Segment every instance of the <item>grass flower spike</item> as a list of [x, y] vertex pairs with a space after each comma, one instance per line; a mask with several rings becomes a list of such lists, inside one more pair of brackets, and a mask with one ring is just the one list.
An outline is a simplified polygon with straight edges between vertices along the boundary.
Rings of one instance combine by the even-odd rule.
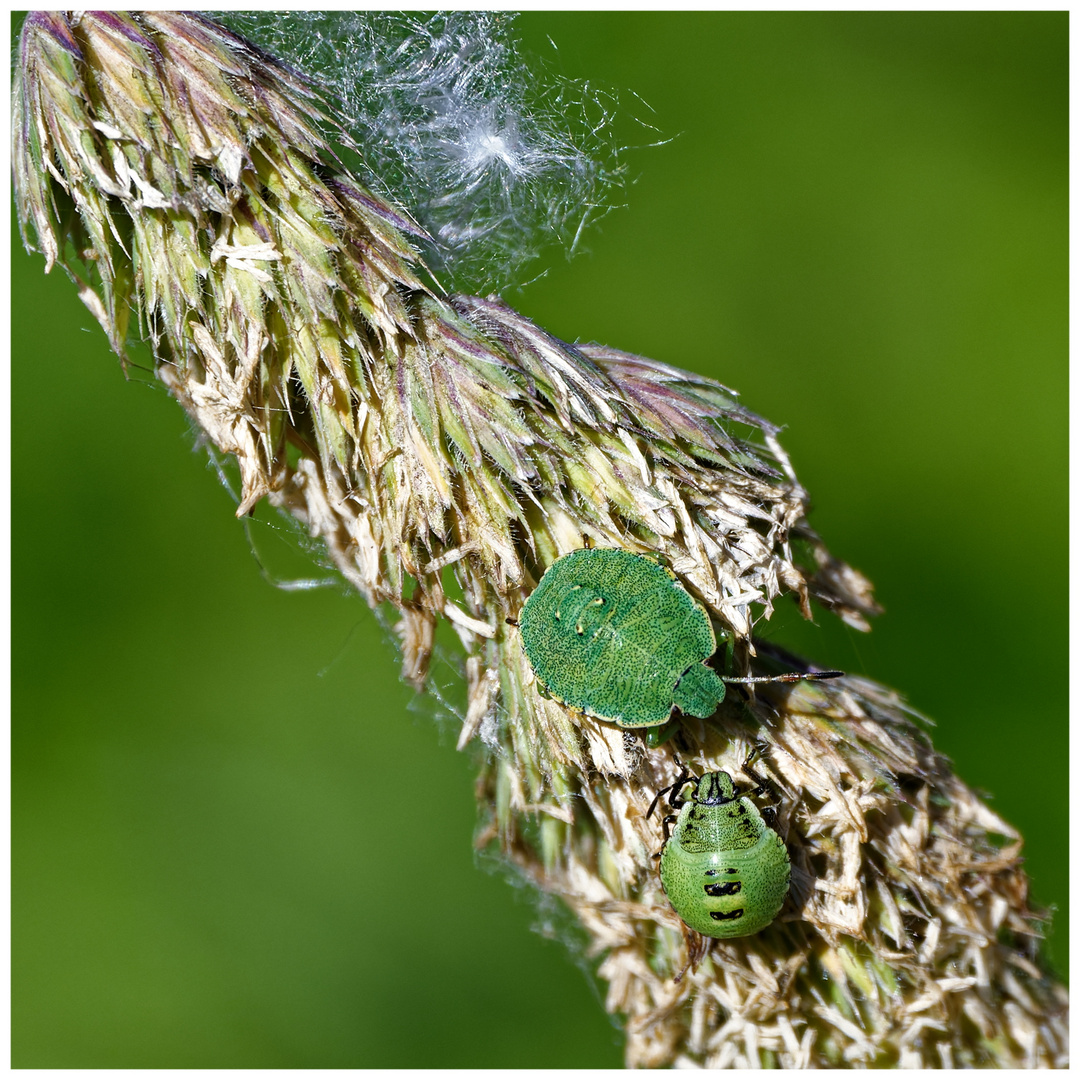
[[[186, 12], [36, 14], [27, 17], [19, 48], [13, 143], [16, 199], [26, 242], [69, 273], [121, 358], [133, 331], [150, 341], [158, 375], [215, 449], [236, 459], [241, 481], [240, 516], [264, 499], [302, 522], [370, 605], [393, 611], [407, 680], [424, 688], [439, 620], [451, 623], [464, 648], [468, 699], [458, 746], [477, 749], [480, 846], [494, 845], [531, 883], [561, 898], [583, 924], [607, 988], [607, 1009], [625, 1018], [631, 1066], [1060, 1066], [1067, 1056], [1064, 989], [1039, 966], [1039, 915], [1029, 910], [1018, 835], [956, 778], [897, 694], [860, 677], [730, 692], [714, 718], [684, 718], [679, 739], [649, 749], [640, 736], [541, 696], [514, 623], [541, 576], [559, 557], [589, 544], [661, 556], [729, 644], [734, 674], [771, 674], [799, 663], [754, 640], [754, 628], [790, 592], [808, 617], [814, 601], [860, 630], [877, 611], [869, 581], [832, 556], [807, 521], [808, 499], [771, 425], [719, 383], [619, 350], [560, 342], [498, 299], [444, 293], [420, 256], [432, 239], [410, 214], [343, 170], [329, 139], [335, 125], [323, 97], [298, 74], [215, 22]], [[684, 928], [662, 892], [655, 864], [662, 829], [649, 803], [679, 776], [678, 754], [697, 772], [739, 773], [751, 747], [764, 743], [761, 768], [781, 794], [778, 828], [791, 856], [791, 894], [777, 921], [755, 936], [708, 943]], [[494, 120], [486, 155], [508, 134]]]

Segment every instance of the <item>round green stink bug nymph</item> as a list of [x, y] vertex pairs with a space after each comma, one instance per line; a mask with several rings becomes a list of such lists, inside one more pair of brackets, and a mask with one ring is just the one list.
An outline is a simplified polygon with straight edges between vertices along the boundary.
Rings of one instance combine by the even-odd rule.
[[[758, 787], [741, 793], [727, 773], [718, 770], [695, 778], [685, 771], [674, 784], [658, 792], [646, 816], [651, 816], [665, 792], [673, 813], [664, 819], [664, 843], [660, 855], [660, 879], [673, 908], [687, 926], [710, 938], [733, 938], [755, 934], [773, 922], [785, 901], [790, 881], [790, 858], [782, 838], [765, 820], [750, 796], [768, 790], [768, 785], [748, 769], [753, 755], [742, 768]], [[695, 785], [688, 800], [679, 796], [687, 782]]]
[[711, 717], [725, 697], [725, 683], [785, 682], [836, 677], [840, 672], [811, 672], [759, 678], [721, 678], [706, 662], [718, 648], [712, 622], [704, 607], [687, 592], [675, 574], [652, 557], [619, 549], [583, 548], [561, 557], [550, 566], [524, 604], [518, 623], [524, 650], [542, 692], [570, 708], [629, 729], [665, 725], [676, 706], [682, 713], [701, 718]]

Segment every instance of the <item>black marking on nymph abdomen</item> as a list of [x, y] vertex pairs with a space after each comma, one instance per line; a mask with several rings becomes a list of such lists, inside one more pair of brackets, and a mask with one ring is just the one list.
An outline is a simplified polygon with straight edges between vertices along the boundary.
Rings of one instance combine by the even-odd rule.
[[728, 874], [736, 874], [739, 872], [737, 868], [726, 868], [724, 872]]
[[703, 887], [706, 895], [714, 897], [733, 895], [738, 894], [741, 890], [742, 883], [739, 881], [730, 881], [707, 884]]
[[716, 921], [734, 920], [742, 917], [745, 910], [740, 908], [730, 912], [712, 911], [709, 913], [711, 918]]

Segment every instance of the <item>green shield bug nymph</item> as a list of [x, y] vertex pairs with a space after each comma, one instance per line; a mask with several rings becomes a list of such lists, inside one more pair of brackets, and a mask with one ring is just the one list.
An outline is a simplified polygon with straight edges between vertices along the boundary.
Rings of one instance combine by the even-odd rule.
[[618, 549], [586, 547], [555, 560], [523, 605], [519, 622], [523, 648], [542, 693], [575, 710], [626, 728], [655, 728], [668, 722], [675, 707], [685, 714], [701, 718], [711, 717], [725, 697], [725, 683], [785, 682], [836, 677], [840, 672], [810, 672], [758, 678], [722, 678], [705, 662], [716, 652], [717, 642], [712, 622], [704, 607], [688, 593], [676, 576], [653, 557]]
[[[766, 790], [766, 784], [748, 770], [750, 758], [742, 768], [759, 785], [750, 792], [740, 792], [727, 773], [720, 771], [693, 778], [685, 771], [674, 784], [658, 792], [646, 816], [651, 816], [663, 794], [669, 793], [668, 804], [675, 813], [664, 819], [665, 842], [660, 853], [660, 879], [673, 908], [687, 926], [710, 938], [736, 938], [756, 933], [768, 926], [780, 911], [788, 891], [790, 879], [789, 853], [781, 837], [765, 820], [750, 796]], [[679, 796], [687, 782], [695, 785], [688, 799]]]
[[725, 697], [724, 681], [704, 663], [716, 650], [715, 632], [706, 610], [684, 588], [673, 573], [648, 556], [617, 549], [582, 549], [566, 554], [550, 566], [522, 609], [519, 623], [524, 650], [542, 690], [566, 706], [625, 727], [652, 727], [666, 723], [676, 704], [682, 712], [702, 718], [710, 716]]

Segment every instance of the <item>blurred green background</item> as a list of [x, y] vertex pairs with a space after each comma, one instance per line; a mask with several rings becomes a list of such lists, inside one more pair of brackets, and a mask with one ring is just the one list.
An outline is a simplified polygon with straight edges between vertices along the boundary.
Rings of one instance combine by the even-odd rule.
[[[453, 749], [456, 732], [399, 684], [393, 651], [362, 601], [339, 590], [280, 592], [261, 578], [244, 531], [179, 408], [140, 371], [127, 383], [71, 284], [16, 247], [13, 256], [13, 736], [13, 1064], [18, 1067], [618, 1067], [622, 1039], [565, 947], [532, 931], [542, 916], [530, 894], [475, 865], [471, 760]], [[506, 299], [562, 338], [600, 341], [720, 378], [775, 423], [816, 506], [811, 520], [835, 553], [866, 572], [887, 610], [869, 636], [849, 631], [825, 612], [810, 626], [784, 608], [769, 635], [823, 663], [866, 674], [898, 688], [937, 722], [934, 742], [1024, 835], [1034, 900], [1058, 908], [1047, 950], [1061, 970], [1067, 960], [1066, 467], [1067, 411], [1067, 14], [1061, 13], [728, 14], [527, 13], [519, 35], [564, 74], [623, 89], [625, 142], [645, 142], [635, 113], [674, 141], [627, 156], [637, 181], [572, 264], [553, 257], [549, 275]], [[399, 762], [420, 773], [437, 808], [403, 841], [390, 836], [401, 815]], [[314, 572], [265, 524], [253, 530], [263, 561], [285, 577]]]

